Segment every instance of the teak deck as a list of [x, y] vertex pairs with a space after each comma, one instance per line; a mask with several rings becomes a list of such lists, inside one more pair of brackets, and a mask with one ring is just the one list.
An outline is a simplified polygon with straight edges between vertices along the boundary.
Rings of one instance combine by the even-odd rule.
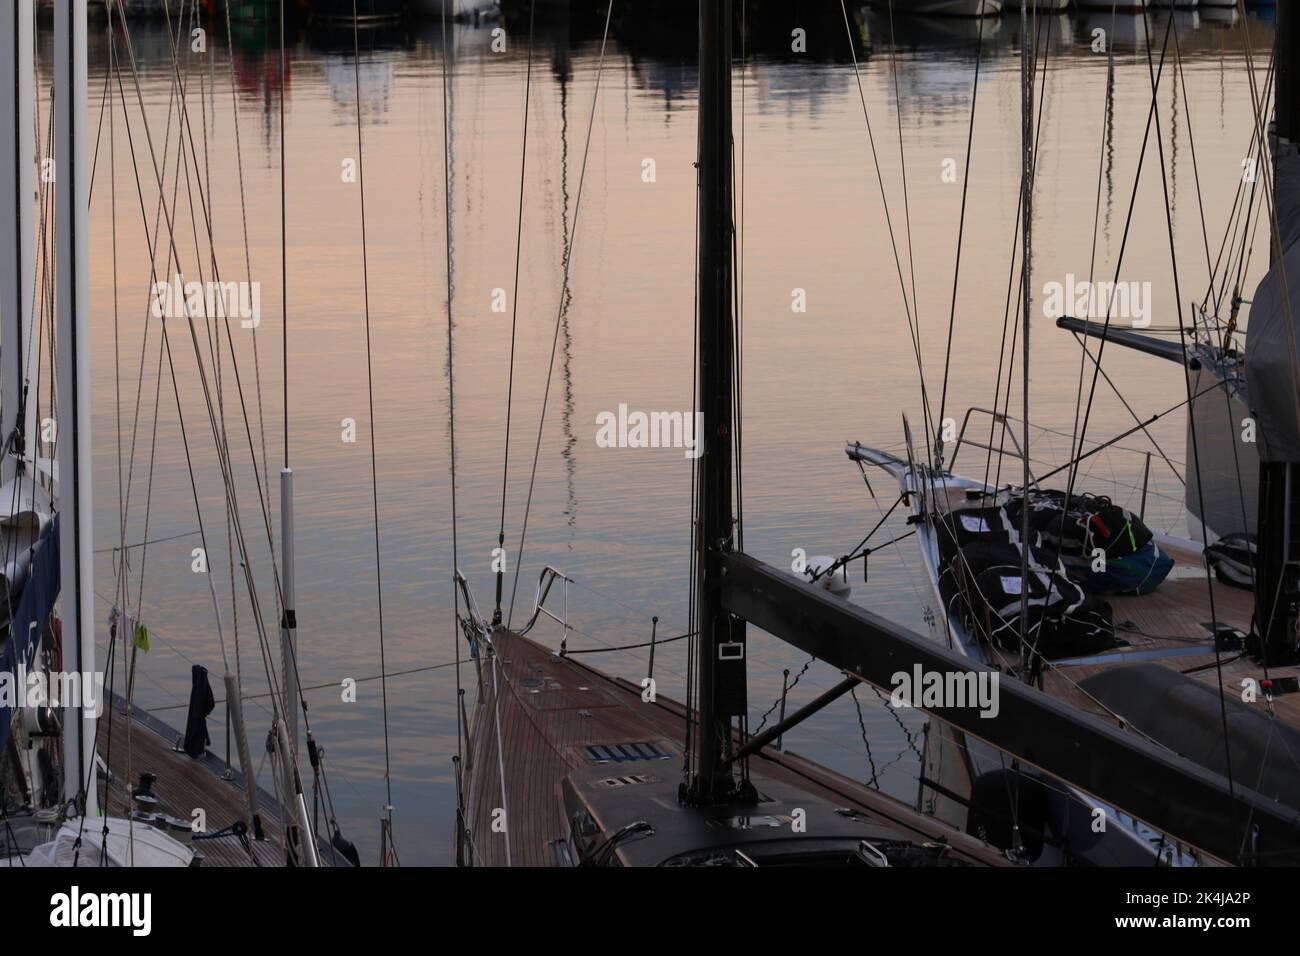
[[[560, 796], [560, 782], [574, 769], [608, 762], [612, 778], [625, 769], [645, 769], [647, 749], [642, 747], [635, 762], [623, 763], [616, 745], [647, 744], [665, 756], [654, 762], [674, 774], [682, 764], [685, 708], [659, 695], [655, 703], [642, 702], [640, 687], [607, 676], [569, 657], [561, 657], [533, 641], [500, 628], [492, 635], [495, 657], [482, 649], [482, 685], [471, 724], [466, 767], [466, 812], [472, 837], [473, 865], [498, 866], [517, 866], [556, 866], [563, 862], [554, 845], [568, 834]], [[944, 839], [967, 860], [988, 865], [1006, 864], [1006, 858], [982, 842], [877, 791], [795, 755], [768, 747], [750, 761], [753, 779], [785, 783], [872, 817], [919, 841]], [[504, 808], [509, 837], [492, 826]], [[504, 766], [504, 794], [498, 768]]]
[[[178, 748], [182, 735], [138, 707], [128, 719], [123, 701], [117, 697], [106, 706], [98, 727], [98, 752], [110, 767], [108, 814], [128, 819], [134, 807], [130, 793], [138, 786], [140, 773], [148, 772], [157, 776], [152, 788], [160, 803], [159, 811], [188, 822], [197, 807], [205, 811], [207, 832], [216, 832], [239, 820], [248, 820], [242, 776], [209, 751], [196, 761]], [[267, 793], [259, 791], [258, 807], [266, 838], [256, 842], [249, 833], [252, 858], [237, 837], [232, 835], [189, 843], [202, 858], [201, 865], [218, 867], [285, 866], [277, 804]], [[167, 830], [173, 838], [188, 843], [187, 833]], [[329, 852], [322, 852], [322, 865], [329, 864]]]

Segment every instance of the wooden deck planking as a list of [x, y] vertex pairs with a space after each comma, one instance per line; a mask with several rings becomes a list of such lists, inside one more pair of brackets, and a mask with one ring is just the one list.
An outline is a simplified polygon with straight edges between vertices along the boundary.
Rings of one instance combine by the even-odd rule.
[[[107, 707], [99, 722], [98, 740], [99, 754], [106, 759], [112, 776], [108, 788], [108, 814], [128, 819], [134, 807], [131, 796], [143, 771], [155, 774], [154, 792], [160, 802], [159, 811], [189, 821], [196, 807], [206, 812], [207, 832], [214, 832], [247, 817], [245, 798], [236, 773], [233, 780], [222, 779], [220, 773], [226, 766], [209, 753], [197, 761], [175, 747], [180, 735], [164, 736], [158, 722], [142, 712], [128, 719], [117, 700]], [[267, 837], [265, 841], [251, 841], [256, 861], [252, 860], [238, 838], [232, 836], [189, 843], [203, 857], [202, 866], [284, 866], [278, 810], [263, 794], [258, 807]], [[166, 831], [181, 842], [188, 842], [184, 833], [170, 830]]]
[[[550, 843], [567, 835], [560, 799], [560, 782], [574, 769], [599, 763], [585, 754], [586, 745], [651, 742], [669, 756], [665, 760], [636, 762], [637, 772], [680, 773], [686, 712], [681, 705], [660, 696], [655, 704], [642, 703], [638, 686], [608, 677], [570, 657], [560, 658], [543, 646], [503, 629], [492, 635], [497, 657], [495, 692], [490, 658], [483, 658], [481, 691], [471, 722], [465, 803], [472, 837], [475, 865], [506, 866], [506, 835], [493, 829], [494, 812], [502, 806], [499, 762], [505, 766], [506, 816], [511, 864], [518, 866], [552, 866], [560, 863]], [[993, 865], [1007, 862], [1000, 854], [973, 838], [872, 789], [793, 754], [768, 749], [750, 763], [753, 776], [794, 785], [840, 805], [852, 807], [888, 823], [917, 840], [945, 839], [971, 860]], [[498, 756], [497, 733], [498, 712], [502, 745]]]

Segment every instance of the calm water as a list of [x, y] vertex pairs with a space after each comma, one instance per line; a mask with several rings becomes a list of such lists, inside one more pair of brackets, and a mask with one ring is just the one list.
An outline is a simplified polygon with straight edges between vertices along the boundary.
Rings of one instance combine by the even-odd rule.
[[[363, 32], [359, 95], [350, 32], [292, 31], [281, 143], [278, 55], [266, 28], [213, 29], [206, 55], [183, 55], [191, 141], [178, 180], [174, 77], [165, 28], [142, 21], [130, 30], [144, 115], [130, 73], [99, 126], [109, 46], [102, 24], [91, 30], [91, 126], [102, 128], [92, 201], [97, 547], [118, 543], [120, 413], [123, 472], [131, 471], [128, 542], [156, 541], [131, 553], [132, 604], [151, 628], [154, 648], [137, 663], [136, 700], [182, 725], [192, 662], [222, 674], [222, 648], [205, 577], [190, 571], [197, 526], [177, 410], [154, 321], [144, 342], [158, 188], [150, 148], [161, 172], [185, 277], [212, 266], [199, 205], [211, 196], [216, 262], [224, 279], [259, 281], [263, 322], [255, 332], [234, 327], [239, 379], [224, 359], [219, 389], [253, 570], [274, 644], [274, 594], [255, 477], [265, 462], [272, 484], [283, 461], [280, 156], [287, 161], [288, 456], [297, 476], [297, 600], [302, 678], [343, 829], [374, 864], [386, 793], [380, 682], [362, 680], [356, 703], [342, 703], [338, 683], [381, 671], [369, 438], [376, 444], [385, 654], [390, 673], [444, 664], [455, 657], [447, 388], [442, 46], [436, 21]], [[841, 449], [846, 438], [901, 449], [903, 413], [920, 429], [918, 374], [839, 4], [823, 3], [748, 24], [745, 70], [736, 72], [737, 151], [742, 154], [746, 549], [777, 565], [794, 549], [838, 554], [855, 545], [894, 498], [882, 478], [873, 501]], [[644, 13], [616, 15], [601, 80], [514, 618], [526, 618], [539, 570], [551, 563], [577, 579], [569, 600], [574, 648], [645, 641], [656, 613], [662, 637], [685, 630], [690, 464], [678, 450], [597, 448], [595, 418], [602, 410], [691, 408], [693, 311], [694, 20]], [[859, 13], [853, 41], [904, 272], [914, 270], [927, 383], [941, 387], [972, 91], [978, 91], [947, 414], [992, 403], [1019, 189], [1019, 21], [896, 21]], [[501, 494], [510, 314], [492, 311], [494, 288], [512, 289], [527, 32], [510, 24], [506, 53], [492, 52], [490, 27], [455, 26], [449, 45], [459, 563], [487, 609]], [[1116, 97], [1106, 105], [1108, 58], [1089, 49], [1109, 15], [1052, 18], [1035, 213], [1035, 285], [1089, 272], [1099, 157], [1103, 158], [1097, 274], [1110, 279], [1119, 250], [1151, 93], [1141, 21], [1122, 18], [1111, 36]], [[572, 226], [600, 50], [599, 20], [539, 24], [533, 54], [507, 523], [512, 572], [560, 297], [564, 231]], [[1187, 14], [1176, 21], [1183, 71], [1159, 96], [1183, 300], [1201, 297], [1207, 279], [1201, 212], [1212, 250], [1222, 240], [1251, 127], [1244, 36], [1264, 72], [1271, 26]], [[397, 845], [404, 863], [450, 862], [455, 671], [445, 666], [388, 680], [389, 755]], [[248, 598], [232, 603], [230, 552], [212, 434], [189, 333], [173, 321], [171, 343], [230, 668], [237, 652], [249, 696], [267, 687]], [[915, 794], [919, 719], [900, 720], [866, 689], [786, 736], [786, 745], [908, 798]], [[1155, 141], [1151, 142], [1121, 277], [1151, 283], [1155, 326], [1174, 325], [1177, 310]], [[1070, 433], [1080, 352], [1075, 341], [1038, 314], [1032, 335], [1034, 424]], [[876, 554], [853, 599], [923, 630], [917, 555], [910, 541]], [[1105, 367], [1144, 416], [1179, 402], [1185, 389], [1173, 365], [1108, 349]], [[807, 659], [761, 634], [750, 650], [755, 720]], [[359, 188], [340, 174], [355, 157], [358, 100], [363, 121], [375, 418], [368, 411]], [[1159, 528], [1180, 528], [1179, 483], [1155, 460], [1148, 513]], [[1141, 481], [1143, 442], [1093, 464], [1093, 488]], [[1107, 438], [1133, 421], [1102, 383], [1089, 434]], [[663, 646], [655, 666], [662, 694], [682, 695], [684, 643]], [[260, 764], [270, 708], [256, 695], [247, 705], [253, 761]], [[1175, 413], [1152, 429], [1173, 460], [1184, 460], [1183, 419]], [[641, 651], [588, 658], [615, 673], [640, 678], [647, 663]], [[1046, 431], [1035, 436], [1034, 458], [1060, 463], [1069, 440]], [[814, 664], [792, 696], [803, 701], [838, 675]], [[111, 550], [97, 566], [103, 616], [114, 589]], [[164, 228], [152, 258], [159, 275], [174, 275]], [[210, 719], [214, 750], [225, 750], [222, 707]], [[807, 30], [807, 54], [790, 53], [792, 28]], [[48, 100], [49, 35], [42, 46], [43, 110]], [[556, 644], [559, 628], [545, 622], [533, 634]], [[791, 312], [794, 289], [805, 290], [807, 313]], [[357, 441], [342, 441], [345, 418], [357, 422]], [[906, 528], [893, 518], [878, 539]]]

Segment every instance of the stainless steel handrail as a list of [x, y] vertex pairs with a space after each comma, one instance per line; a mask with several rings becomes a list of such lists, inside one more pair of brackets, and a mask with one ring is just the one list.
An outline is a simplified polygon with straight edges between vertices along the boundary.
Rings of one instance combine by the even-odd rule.
[[[567, 650], [567, 636], [572, 627], [568, 624], [568, 605], [570, 578], [558, 569], [548, 565], [541, 572], [535, 592], [534, 607], [528, 622], [518, 632], [521, 636], [527, 634], [536, 623], [539, 616], [543, 614], [562, 626], [563, 630], [559, 653], [563, 657]], [[563, 581], [563, 616], [558, 616], [546, 607], [545, 603], [552, 586], [557, 579]]]

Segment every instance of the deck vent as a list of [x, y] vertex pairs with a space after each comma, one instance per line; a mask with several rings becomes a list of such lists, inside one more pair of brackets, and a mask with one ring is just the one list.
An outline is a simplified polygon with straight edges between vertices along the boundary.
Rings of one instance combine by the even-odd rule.
[[656, 776], [641, 774], [631, 774], [626, 776], [606, 778], [592, 782], [593, 786], [599, 789], [611, 790], [626, 787], [658, 782], [660, 778]]
[[584, 748], [587, 758], [596, 763], [621, 762], [668, 759], [670, 755], [653, 743], [645, 742], [600, 745], [588, 745]]

